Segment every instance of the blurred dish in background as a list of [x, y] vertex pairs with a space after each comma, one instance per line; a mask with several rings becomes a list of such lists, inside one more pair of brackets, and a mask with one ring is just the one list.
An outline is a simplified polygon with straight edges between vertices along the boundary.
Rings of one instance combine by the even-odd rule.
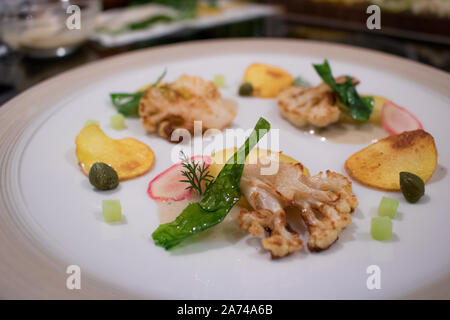
[[450, 18], [450, 1], [446, 0], [417, 0], [413, 2], [411, 9], [413, 13], [420, 14], [430, 14], [442, 17]]
[[280, 7], [269, 5], [247, 3], [242, 1], [223, 1], [187, 1], [193, 5], [188, 7], [185, 2], [181, 2], [180, 7], [176, 6], [168, 6], [156, 4], [146, 4], [142, 5], [110, 10], [101, 13], [96, 20], [96, 32], [91, 36], [91, 40], [96, 41], [105, 47], [112, 47], [130, 44], [135, 42], [159, 38], [174, 33], [191, 29], [196, 30], [268, 16], [275, 15], [281, 12]]
[[419, 15], [433, 15], [438, 17], [449, 18], [450, 16], [450, 1], [446, 0], [371, 0], [370, 2], [374, 4], [378, 5], [383, 9], [394, 13], [398, 13], [411, 11], [413, 13]]
[[97, 17], [96, 22], [96, 30], [97, 34], [103, 34], [116, 35], [136, 30], [140, 30], [150, 28], [158, 24], [165, 24], [177, 20], [181, 18], [179, 10], [166, 6], [154, 4], [149, 5], [143, 5], [127, 7], [127, 8], [114, 9], [104, 12]]
[[[284, 5], [287, 13], [287, 19], [293, 22], [335, 29], [361, 31], [388, 36], [441, 44], [450, 44], [450, 0], [280, 0], [280, 4]], [[369, 30], [366, 24], [368, 16], [366, 12], [368, 6], [374, 4], [381, 7], [381, 29]]]
[[[99, 0], [68, 0], [64, 1], [38, 0], [36, 1], [8, 1], [3, 4], [3, 12], [0, 23], [4, 42], [11, 48], [24, 53], [29, 56], [37, 58], [58, 57], [64, 56], [71, 53], [85, 41], [93, 31], [95, 18], [101, 7]], [[71, 5], [77, 5], [80, 9], [81, 29], [68, 29], [66, 22], [70, 15], [66, 9]]]
[[374, 4], [380, 6], [381, 9], [391, 13], [404, 13], [411, 12], [418, 15], [433, 15], [439, 17], [450, 18], [450, 0], [311, 0], [314, 2], [321, 3], [331, 3], [347, 5], [363, 4], [367, 5]]

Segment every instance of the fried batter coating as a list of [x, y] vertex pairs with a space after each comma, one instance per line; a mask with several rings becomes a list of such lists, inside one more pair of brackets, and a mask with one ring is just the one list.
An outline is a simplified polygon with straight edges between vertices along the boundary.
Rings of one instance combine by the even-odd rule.
[[170, 140], [172, 133], [175, 129], [182, 128], [186, 129], [193, 134], [194, 128], [194, 121], [202, 121], [202, 127], [203, 131], [213, 128], [221, 130], [230, 125], [236, 116], [236, 107], [226, 102], [221, 96], [221, 94], [213, 82], [203, 80], [201, 77], [185, 75], [181, 75], [178, 79], [171, 83], [162, 84], [158, 86], [149, 88], [142, 97], [139, 104], [139, 114], [143, 125], [148, 132], [157, 132], [158, 135], [166, 139]]
[[[319, 85], [311, 88], [292, 86], [280, 92], [277, 98], [279, 110], [281, 115], [296, 126], [301, 127], [309, 124], [318, 127], [325, 127], [338, 121], [341, 112], [337, 104], [337, 99], [335, 94], [329, 86], [325, 82]], [[340, 77], [335, 79], [337, 83], [341, 83], [345, 82], [346, 77]], [[352, 80], [355, 85], [359, 83], [358, 80], [353, 78]]]

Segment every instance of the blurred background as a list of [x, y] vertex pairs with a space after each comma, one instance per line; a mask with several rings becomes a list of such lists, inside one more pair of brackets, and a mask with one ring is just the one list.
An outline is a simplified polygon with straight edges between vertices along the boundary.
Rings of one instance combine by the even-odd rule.
[[[221, 0], [13, 0], [0, 0], [0, 105], [31, 86], [57, 74], [87, 63], [125, 52], [167, 44], [193, 40], [246, 37], [273, 37], [333, 42], [368, 48], [393, 54], [424, 63], [450, 73], [450, 0], [263, 0], [259, 1]], [[381, 29], [368, 30], [366, 23], [368, 17], [367, 8], [375, 3], [381, 10]]]

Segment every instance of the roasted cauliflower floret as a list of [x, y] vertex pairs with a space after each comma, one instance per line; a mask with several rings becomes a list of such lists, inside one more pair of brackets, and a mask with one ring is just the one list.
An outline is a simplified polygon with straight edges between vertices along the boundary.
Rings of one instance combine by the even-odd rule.
[[250, 211], [242, 209], [238, 218], [239, 224], [242, 229], [247, 230], [254, 236], [261, 236], [265, 231], [269, 232], [269, 236], [261, 240], [263, 247], [271, 252], [272, 256], [277, 257], [282, 257], [302, 248], [302, 241], [297, 233], [289, 228], [286, 222], [286, 214], [283, 210], [275, 212], [263, 209], [260, 210]]
[[[280, 92], [277, 98], [279, 110], [281, 115], [296, 126], [301, 127], [309, 124], [318, 127], [325, 127], [338, 121], [341, 112], [337, 104], [337, 99], [335, 94], [329, 86], [325, 83], [321, 83], [320, 85], [310, 88], [292, 86]], [[345, 77], [335, 78], [337, 83], [345, 82]], [[358, 80], [353, 79], [354, 84], [358, 84]]]
[[[280, 162], [278, 172], [272, 175], [262, 175], [260, 161], [255, 165], [246, 165], [241, 182], [241, 188], [250, 205], [256, 210], [267, 209], [272, 212], [284, 211], [287, 207], [293, 206], [298, 208], [309, 232], [308, 247], [311, 251], [325, 250], [336, 241], [342, 229], [351, 223], [351, 214], [359, 203], [352, 192], [352, 186], [350, 181], [342, 175], [328, 170], [325, 174], [321, 172], [314, 176], [308, 176], [303, 174], [303, 166], [299, 163], [286, 163]], [[250, 231], [251, 226], [247, 223], [243, 228]], [[280, 208], [274, 207], [275, 202], [279, 204]], [[238, 223], [243, 227], [241, 219]], [[279, 233], [287, 238], [285, 233]], [[257, 228], [253, 224], [253, 231]]]
[[308, 248], [313, 251], [318, 251], [326, 249], [332, 245], [338, 238], [340, 231], [352, 222], [351, 214], [358, 205], [357, 199], [352, 192], [351, 182], [347, 178], [340, 174], [326, 170], [325, 176], [322, 172], [312, 177], [306, 177], [298, 180], [311, 189], [311, 196], [306, 198], [297, 193], [294, 197], [294, 203], [302, 212], [302, 217], [309, 230]]
[[285, 211], [277, 198], [265, 190], [259, 187], [250, 180], [247, 180], [243, 191], [249, 203], [255, 210], [249, 211], [245, 209], [241, 210], [240, 214], [238, 218], [238, 222], [241, 228], [248, 231], [254, 236], [261, 236], [267, 231], [270, 235], [262, 240], [262, 244], [265, 249], [269, 250], [274, 257], [281, 257], [298, 250], [302, 249], [302, 241], [297, 232], [289, 228], [287, 224]]
[[222, 98], [220, 92], [213, 82], [203, 80], [202, 78], [194, 76], [182, 75], [178, 79], [171, 83], [162, 84], [155, 87], [151, 87], [145, 92], [140, 101], [139, 108], [139, 116], [141, 117], [142, 123], [148, 132], [155, 132], [162, 137], [170, 140], [172, 133], [175, 129], [182, 128], [194, 133], [194, 121], [202, 121], [202, 127], [203, 131], [214, 128], [221, 130], [230, 125], [236, 116], [236, 107]]

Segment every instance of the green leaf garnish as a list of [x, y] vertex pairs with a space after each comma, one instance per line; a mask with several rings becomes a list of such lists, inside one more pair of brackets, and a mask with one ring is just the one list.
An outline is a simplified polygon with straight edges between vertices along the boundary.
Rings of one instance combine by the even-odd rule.
[[348, 111], [352, 118], [363, 122], [369, 120], [371, 114], [373, 109], [373, 97], [367, 97], [361, 98], [358, 93], [353, 83], [351, 78], [347, 76], [345, 83], [336, 83], [335, 78], [333, 77], [331, 69], [327, 60], [325, 60], [323, 64], [315, 64], [313, 65], [315, 69], [324, 82], [336, 93], [340, 102], [349, 109]]
[[[117, 107], [119, 113], [120, 113], [127, 117], [138, 117], [138, 109], [140, 100], [143, 95], [146, 91], [139, 91], [134, 93], [111, 93], [110, 96], [112, 102], [115, 107]], [[167, 72], [167, 69], [164, 69], [163, 73], [160, 75], [156, 81], [151, 87], [157, 87], [159, 83], [163, 80]]]
[[208, 3], [211, 8], [217, 8], [218, 6], [218, 0], [208, 0]]
[[139, 102], [144, 92], [137, 92], [135, 93], [111, 93], [110, 96], [112, 102], [114, 106], [118, 107], [118, 112], [122, 114], [127, 117], [138, 116], [138, 110]]
[[173, 222], [162, 224], [153, 232], [152, 237], [156, 245], [160, 246], [168, 250], [179, 244], [186, 239], [205, 230], [214, 226], [223, 221], [227, 214], [240, 198], [241, 194], [240, 187], [240, 182], [246, 158], [251, 150], [258, 142], [270, 129], [270, 125], [264, 118], [260, 118], [252, 132], [245, 142], [233, 156], [229, 158], [217, 177], [207, 189], [201, 201], [189, 204], [177, 218]]
[[152, 86], [153, 87], [157, 87], [166, 75], [167, 73], [167, 69], [166, 67], [161, 75], [160, 75]]

